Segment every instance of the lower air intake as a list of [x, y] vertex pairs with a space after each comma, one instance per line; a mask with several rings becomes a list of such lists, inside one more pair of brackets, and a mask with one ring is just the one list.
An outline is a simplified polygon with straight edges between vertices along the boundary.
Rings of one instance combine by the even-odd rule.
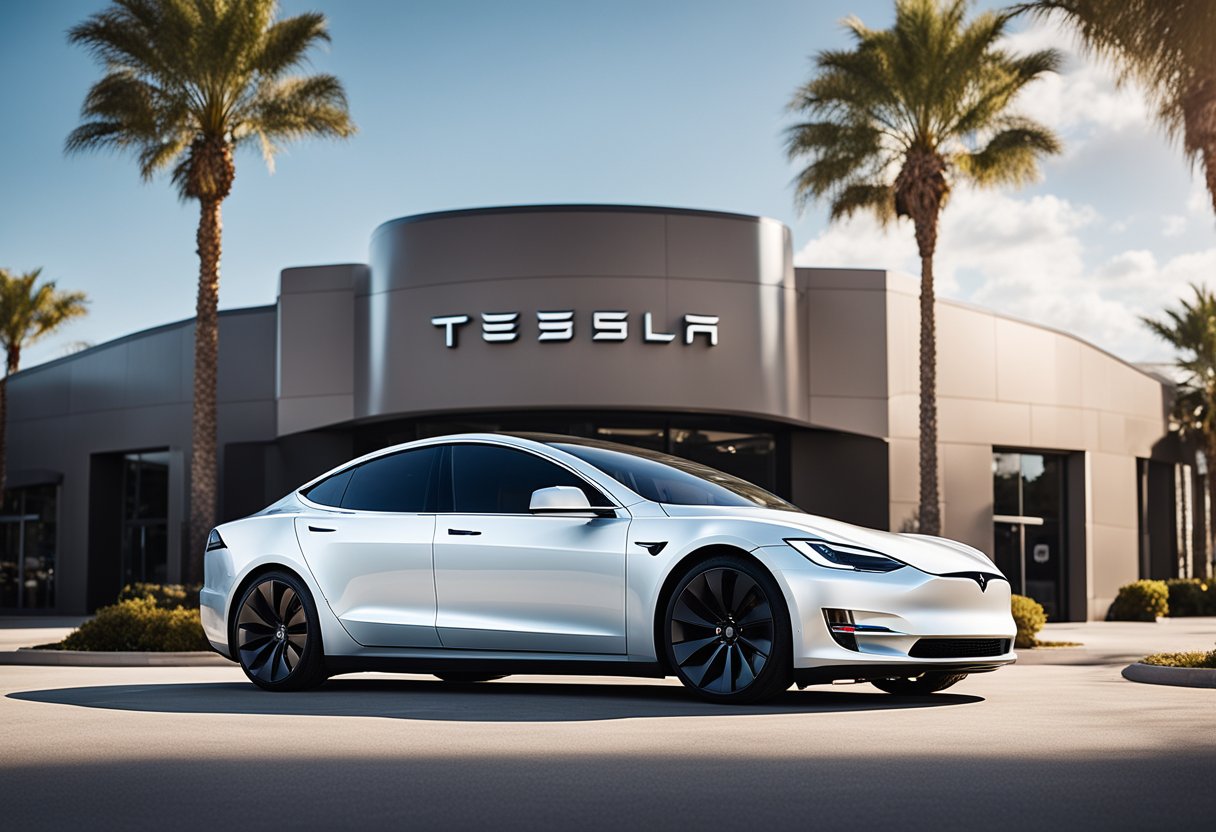
[[909, 655], [916, 658], [959, 658], [992, 657], [1003, 655], [1010, 650], [1011, 644], [1010, 639], [967, 639], [945, 638], [922, 638], [913, 645]]

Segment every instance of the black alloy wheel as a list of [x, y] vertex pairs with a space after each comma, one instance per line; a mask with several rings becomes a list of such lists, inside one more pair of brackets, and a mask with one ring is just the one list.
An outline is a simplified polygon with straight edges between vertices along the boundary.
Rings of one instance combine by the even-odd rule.
[[666, 616], [666, 651], [669, 664], [683, 683], [704, 700], [729, 703], [757, 702], [773, 696], [788, 688], [791, 680], [791, 638], [788, 612], [778, 585], [761, 567], [743, 557], [721, 556], [698, 565], [680, 581], [668, 602]]
[[946, 689], [966, 678], [967, 674], [954, 674], [942, 672], [927, 672], [915, 677], [873, 680], [872, 684], [881, 690], [891, 694], [904, 696], [927, 695]]
[[318, 685], [326, 679], [318, 619], [310, 594], [297, 578], [286, 573], [273, 572], [259, 577], [242, 595], [233, 624], [233, 639], [237, 658], [248, 678], [261, 688], [275, 691], [298, 690]]

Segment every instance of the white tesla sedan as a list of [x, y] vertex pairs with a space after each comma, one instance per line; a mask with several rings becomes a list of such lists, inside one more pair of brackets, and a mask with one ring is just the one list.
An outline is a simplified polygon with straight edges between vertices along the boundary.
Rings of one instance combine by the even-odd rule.
[[318, 478], [257, 514], [216, 528], [208, 540], [201, 604], [203, 626], [214, 649], [241, 664], [252, 683], [272, 691], [312, 687], [334, 674], [366, 670], [430, 673], [451, 682], [478, 682], [516, 673], [571, 673], [660, 677], [674, 674], [697, 695], [716, 702], [754, 702], [790, 687], [844, 680], [869, 681], [890, 694], [927, 694], [1015, 661], [1009, 583], [983, 553], [952, 540], [871, 530], [810, 515], [750, 483], [684, 459], [606, 442], [552, 435], [465, 434], [409, 443], [366, 455]]

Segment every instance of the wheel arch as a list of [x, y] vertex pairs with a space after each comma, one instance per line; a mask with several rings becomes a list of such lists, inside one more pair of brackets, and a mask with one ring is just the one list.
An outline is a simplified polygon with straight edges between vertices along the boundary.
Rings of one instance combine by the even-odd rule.
[[[298, 570], [286, 564], [279, 562], [267, 562], [258, 565], [249, 571], [237, 585], [231, 596], [231, 600], [225, 624], [226, 628], [229, 655], [235, 659], [237, 655], [234, 638], [235, 634], [235, 619], [239, 612], [239, 603], [247, 589], [261, 576], [274, 572], [281, 572], [286, 573], [295, 578], [312, 595], [312, 590], [308, 582]], [[313, 605], [319, 611], [315, 598], [311, 598]], [[318, 632], [318, 639], [322, 635]]]
[[651, 632], [655, 655], [660, 666], [669, 675], [674, 671], [670, 666], [663, 644], [663, 629], [665, 622], [667, 605], [676, 586], [690, 571], [699, 565], [715, 557], [726, 555], [741, 557], [749, 561], [771, 578], [782, 593], [782, 600], [788, 608], [788, 602], [784, 597], [784, 589], [773, 573], [762, 561], [747, 550], [735, 545], [724, 543], [713, 543], [688, 552], [669, 572], [662, 584], [656, 600]]

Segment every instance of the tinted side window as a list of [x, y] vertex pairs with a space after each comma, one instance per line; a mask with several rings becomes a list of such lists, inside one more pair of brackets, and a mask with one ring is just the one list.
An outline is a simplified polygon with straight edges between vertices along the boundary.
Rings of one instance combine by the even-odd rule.
[[347, 469], [320, 482], [303, 492], [304, 496], [313, 502], [321, 505], [337, 507], [341, 506], [342, 498], [351, 479], [353, 469]]
[[355, 468], [341, 504], [343, 508], [370, 511], [401, 512], [421, 512], [433, 510], [433, 478], [441, 452], [438, 447], [429, 447], [375, 459]]
[[592, 506], [611, 505], [604, 496], [571, 472], [530, 453], [491, 445], [457, 445], [452, 447], [454, 500], [454, 511], [465, 513], [495, 513], [528, 514], [532, 492], [538, 489], [556, 486], [573, 486], [583, 490]]

